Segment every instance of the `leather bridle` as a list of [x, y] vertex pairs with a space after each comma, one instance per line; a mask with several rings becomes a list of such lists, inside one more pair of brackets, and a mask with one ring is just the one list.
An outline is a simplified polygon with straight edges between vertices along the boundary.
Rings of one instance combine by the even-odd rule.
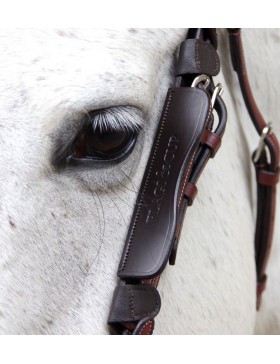
[[[168, 262], [175, 265], [176, 253], [186, 208], [192, 204], [197, 192], [196, 184], [209, 159], [214, 157], [221, 144], [222, 137], [226, 126], [227, 114], [225, 105], [221, 97], [222, 86], [213, 84], [213, 76], [219, 75], [220, 63], [217, 51], [217, 37], [215, 29], [189, 29], [186, 40], [181, 44], [176, 70], [175, 85], [169, 89], [133, 213], [118, 271], [119, 283], [115, 289], [108, 321], [113, 333], [122, 334], [153, 334], [154, 320], [160, 309], [161, 302], [157, 287], [161, 274]], [[265, 122], [254, 100], [248, 80], [242, 46], [240, 29], [228, 29], [233, 67], [237, 73], [244, 100], [252, 121], [260, 137], [260, 143], [252, 158], [256, 170], [257, 192], [257, 214], [255, 236], [255, 254], [257, 277], [257, 310], [260, 306], [261, 294], [265, 288], [266, 278], [265, 271], [271, 246], [275, 214], [276, 186], [279, 179], [279, 146], [276, 136], [271, 130], [271, 126]], [[217, 110], [218, 120], [217, 127], [213, 130], [214, 119], [213, 110]]]

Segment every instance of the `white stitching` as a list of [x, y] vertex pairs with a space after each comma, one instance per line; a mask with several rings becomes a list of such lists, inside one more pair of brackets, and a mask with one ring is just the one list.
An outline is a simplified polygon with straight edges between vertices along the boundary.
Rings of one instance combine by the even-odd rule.
[[170, 90], [169, 97], [166, 106], [165, 112], [162, 121], [161, 125], [157, 139], [157, 142], [155, 147], [154, 152], [148, 174], [146, 178], [146, 182], [139, 202], [138, 208], [133, 227], [131, 231], [131, 235], [126, 250], [125, 257], [124, 257], [122, 266], [119, 271], [123, 271], [125, 269], [127, 261], [130, 251], [130, 247], [132, 243], [134, 235], [134, 231], [135, 231], [139, 215], [141, 210], [143, 198], [147, 185], [149, 181], [151, 170], [153, 166], [155, 157], [157, 153], [159, 141], [160, 141], [163, 130], [165, 126], [166, 119], [168, 115], [170, 106], [174, 92], [174, 90]]
[[148, 335], [150, 335], [152, 331], [153, 327], [153, 323], [150, 319], [149, 321], [145, 323], [145, 324], [141, 329], [139, 333], [139, 335], [142, 335], [143, 330], [145, 329], [147, 325], [150, 325], [149, 332], [148, 330]]

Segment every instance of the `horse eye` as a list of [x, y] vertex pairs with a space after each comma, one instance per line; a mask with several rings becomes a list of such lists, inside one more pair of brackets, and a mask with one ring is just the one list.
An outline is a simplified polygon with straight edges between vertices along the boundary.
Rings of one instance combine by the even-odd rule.
[[70, 158], [75, 160], [79, 160], [83, 159], [99, 161], [111, 161], [125, 158], [132, 150], [135, 144], [137, 136], [136, 132], [127, 129], [121, 130], [114, 130], [113, 128], [104, 126], [102, 128], [92, 121], [80, 134], [76, 139], [73, 148], [73, 152]]

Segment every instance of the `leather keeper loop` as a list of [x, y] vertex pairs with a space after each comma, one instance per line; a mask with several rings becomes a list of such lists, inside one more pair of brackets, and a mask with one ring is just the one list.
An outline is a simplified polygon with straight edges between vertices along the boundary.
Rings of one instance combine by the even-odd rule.
[[181, 44], [177, 66], [176, 71], [176, 76], [181, 76], [185, 74], [205, 74], [209, 76], [215, 76], [219, 73], [220, 69], [220, 61], [217, 53], [214, 47], [211, 43], [207, 43], [197, 39], [188, 39], [181, 43]]
[[188, 205], [190, 206], [192, 205], [194, 200], [196, 196], [198, 191], [196, 186], [192, 183], [188, 182], [186, 185], [184, 193], [188, 200]]
[[153, 333], [154, 327], [154, 320], [152, 319], [143, 319], [138, 323], [136, 327], [132, 333], [132, 335], [150, 335]]
[[268, 186], [272, 186], [276, 185], [279, 181], [279, 168], [277, 168], [276, 172], [272, 172], [262, 169], [264, 170], [258, 170], [257, 173], [257, 182], [262, 185]]
[[149, 284], [143, 285], [121, 285], [117, 286], [114, 292], [113, 300], [108, 320], [109, 324], [121, 323], [130, 322], [136, 322], [143, 319], [151, 319], [155, 317], [158, 313], [160, 309], [161, 303], [160, 297], [158, 292], [156, 288]]
[[220, 147], [221, 145], [221, 137], [217, 135], [211, 131], [207, 130], [205, 130], [202, 137], [201, 144], [204, 144], [208, 146], [211, 150], [211, 158], [213, 158]]

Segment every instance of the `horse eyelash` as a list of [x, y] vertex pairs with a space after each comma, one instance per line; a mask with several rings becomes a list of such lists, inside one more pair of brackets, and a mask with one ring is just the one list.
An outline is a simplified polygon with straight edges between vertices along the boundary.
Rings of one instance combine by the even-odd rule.
[[57, 166], [61, 163], [72, 153], [73, 147], [77, 138], [80, 134], [88, 125], [92, 124], [95, 129], [103, 130], [105, 131], [109, 129], [117, 132], [120, 131], [134, 134], [138, 134], [142, 128], [143, 122], [143, 113], [137, 108], [129, 106], [117, 106], [113, 107], [94, 111], [89, 111], [85, 113], [86, 119], [76, 132], [74, 137], [69, 137], [67, 141], [59, 139], [56, 140], [54, 151], [51, 158], [51, 164]]
[[115, 107], [95, 111], [90, 115], [89, 113], [90, 124], [91, 122], [95, 131], [97, 128], [101, 131], [110, 129], [110, 130], [126, 132], [139, 132], [141, 128], [142, 120], [140, 110], [133, 107], [125, 106]]

